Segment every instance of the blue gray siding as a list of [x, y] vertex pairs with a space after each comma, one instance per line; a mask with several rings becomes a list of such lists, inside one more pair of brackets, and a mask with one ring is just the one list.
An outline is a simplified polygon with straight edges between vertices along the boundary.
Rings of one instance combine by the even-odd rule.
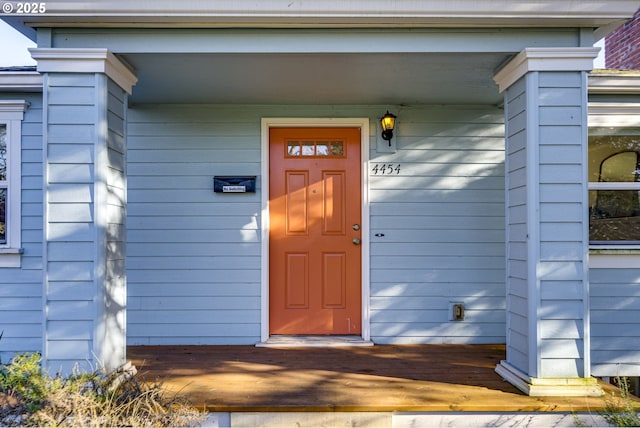
[[42, 351], [43, 306], [42, 299], [42, 253], [43, 243], [42, 220], [43, 199], [42, 184], [42, 94], [3, 93], [0, 99], [15, 100], [27, 100], [30, 104], [24, 115], [22, 126], [22, 149], [21, 154], [22, 166], [22, 246], [25, 252], [21, 257], [21, 268], [3, 268], [0, 277], [0, 331], [4, 333], [0, 343], [0, 360], [6, 364], [16, 353]]
[[[371, 265], [371, 337], [375, 343], [503, 343], [505, 330], [504, 241], [504, 126], [503, 111], [494, 108], [470, 107], [408, 109], [397, 112], [399, 118], [395, 153], [376, 153], [374, 144], [370, 157]], [[450, 306], [452, 302], [465, 303], [465, 321], [450, 321]], [[374, 174], [373, 168], [385, 164], [400, 166], [399, 173]]]
[[588, 270], [587, 266], [588, 236], [586, 173], [587, 166], [586, 133], [586, 72], [540, 72], [539, 77], [539, 155], [540, 263], [538, 267], [540, 284], [539, 337], [541, 377], [559, 377], [568, 374], [579, 377], [588, 376], [589, 355], [585, 355], [585, 329], [588, 323]]
[[96, 232], [94, 222], [94, 199], [96, 119], [96, 82], [94, 74], [52, 74], [45, 77], [45, 99], [47, 107], [45, 113], [47, 137], [48, 211], [46, 220], [47, 232], [47, 277], [46, 292], [47, 315], [45, 356], [51, 368], [67, 370], [77, 361], [90, 361], [93, 344], [92, 328], [96, 313], [94, 303], [97, 291], [94, 286], [96, 255], [94, 243]]
[[592, 374], [596, 376], [640, 376], [640, 269], [590, 269], [591, 345]]
[[510, 363], [525, 373], [528, 369], [529, 341], [529, 313], [527, 284], [530, 279], [527, 264], [528, 257], [527, 238], [527, 190], [526, 115], [527, 96], [524, 78], [505, 91], [506, 129], [506, 183], [508, 195], [506, 216], [507, 286], [506, 295], [508, 312], [507, 317], [507, 355]]
[[229, 107], [172, 106], [132, 107], [129, 112], [128, 139], [128, 195], [127, 242], [128, 308], [128, 344], [239, 344], [256, 343], [260, 338], [260, 179], [257, 193], [222, 195], [213, 193], [213, 175], [260, 175], [260, 118], [258, 110]]
[[103, 74], [82, 74], [50, 73], [45, 76], [45, 115], [47, 138], [47, 202], [46, 295], [47, 315], [45, 357], [50, 368], [69, 372], [77, 361], [88, 362], [98, 358], [108, 369], [122, 362], [124, 355], [124, 322], [125, 284], [123, 257], [125, 199], [124, 160], [124, 95]]
[[[378, 343], [483, 343], [504, 341], [504, 145], [502, 111], [490, 107], [408, 108], [401, 111], [397, 153], [377, 153], [376, 146], [378, 137], [377, 118], [384, 107], [314, 107], [165, 105], [132, 107], [129, 113], [127, 247], [128, 301], [128, 340], [130, 344], [215, 344], [254, 343], [260, 340], [260, 259], [261, 255], [260, 180], [257, 194], [225, 195], [212, 193], [213, 175], [260, 175], [260, 117], [371, 117], [371, 165], [378, 163], [401, 164], [400, 173], [392, 176], [370, 175], [371, 241], [371, 336]], [[464, 322], [449, 322], [449, 305], [451, 301], [466, 303], [467, 316]]]
[[98, 279], [97, 288], [98, 303], [95, 330], [97, 340], [95, 353], [100, 362], [114, 362], [109, 365], [117, 365], [126, 359], [126, 279], [125, 264], [126, 242], [125, 226], [126, 214], [126, 141], [125, 132], [126, 126], [127, 94], [111, 80], [101, 77], [108, 87], [102, 89], [103, 97], [102, 104], [106, 111], [105, 145], [101, 148], [97, 165], [101, 165], [99, 177], [103, 177], [96, 185], [96, 193], [101, 193], [100, 198], [95, 198], [102, 201], [102, 208], [96, 212], [96, 216], [103, 216], [97, 220], [100, 227], [99, 237], [105, 242], [98, 242], [98, 247], [104, 251], [100, 258], [100, 267], [97, 272]]
[[589, 358], [585, 353], [585, 326], [588, 321], [587, 289], [588, 285], [585, 261], [587, 256], [586, 179], [586, 138], [584, 127], [586, 120], [586, 75], [581, 72], [533, 72], [518, 81], [506, 91], [507, 115], [507, 188], [508, 192], [507, 235], [507, 307], [507, 359], [510, 364], [532, 377], [582, 377], [589, 371], [584, 367]]

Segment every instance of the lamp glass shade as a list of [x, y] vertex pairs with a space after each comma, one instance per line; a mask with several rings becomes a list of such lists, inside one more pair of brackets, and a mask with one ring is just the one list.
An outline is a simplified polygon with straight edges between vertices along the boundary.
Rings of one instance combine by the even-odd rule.
[[381, 124], [383, 131], [391, 130], [392, 132], [394, 128], [396, 116], [395, 116], [387, 111], [387, 112], [381, 119]]

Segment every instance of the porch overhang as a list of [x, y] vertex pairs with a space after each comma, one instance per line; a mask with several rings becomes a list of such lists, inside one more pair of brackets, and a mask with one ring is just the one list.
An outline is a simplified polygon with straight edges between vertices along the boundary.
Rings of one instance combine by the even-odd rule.
[[493, 79], [496, 70], [523, 49], [533, 46], [554, 48], [590, 46], [593, 38], [582, 29], [441, 29], [398, 28], [394, 29], [211, 29], [188, 30], [167, 29], [53, 28], [48, 45], [62, 53], [78, 50], [79, 54], [97, 49], [107, 49], [130, 66], [138, 80], [129, 99], [130, 104], [171, 103], [231, 104], [364, 105], [400, 106], [434, 104], [475, 105], [499, 105], [503, 100]]
[[35, 40], [37, 28], [42, 28], [37, 43], [42, 48], [107, 49], [132, 66], [138, 81], [129, 100], [133, 103], [301, 104], [402, 105], [429, 104], [501, 104], [502, 98], [493, 80], [494, 72], [506, 61], [526, 47], [591, 46], [595, 38], [601, 37], [633, 16], [640, 4], [637, 0], [582, 1], [554, 0], [515, 2], [509, 0], [397, 2], [388, 0], [327, 2], [322, 0], [296, 1], [269, 0], [256, 3], [249, 0], [222, 0], [212, 5], [193, 0], [174, 2], [169, 0], [116, 2], [70, 0], [46, 3], [46, 13], [25, 15], [5, 14], [2, 19]]
[[176, 2], [170, 0], [114, 2], [69, 0], [71, 1], [46, 3], [46, 12], [27, 15], [6, 15], [2, 18], [31, 38], [35, 38], [33, 27], [154, 27], [177, 28], [282, 27], [470, 27], [557, 27], [579, 27], [596, 29], [597, 38], [601, 37], [633, 16], [640, 3], [634, 0], [586, 0], [579, 2], [568, 0], [546, 0], [514, 2], [509, 0], [491, 0], [479, 2], [475, 0], [443, 1], [434, 0], [419, 2], [393, 2], [388, 0], [327, 2], [322, 0], [297, 1], [267, 0], [257, 3], [250, 0], [227, 0], [215, 2], [215, 6], [195, 0]]

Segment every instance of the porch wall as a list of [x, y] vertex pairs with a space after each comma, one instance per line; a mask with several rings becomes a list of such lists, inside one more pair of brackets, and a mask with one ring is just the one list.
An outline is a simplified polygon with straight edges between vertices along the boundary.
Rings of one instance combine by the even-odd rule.
[[260, 175], [260, 110], [231, 107], [166, 105], [162, 106], [134, 106], [129, 109], [128, 140], [128, 215], [127, 220], [128, 344], [253, 344], [260, 340], [260, 201], [261, 181], [257, 183], [257, 193], [235, 194], [214, 194], [213, 189], [213, 175]]
[[21, 155], [22, 167], [22, 194], [21, 198], [22, 224], [22, 245], [24, 252], [21, 256], [21, 268], [2, 268], [0, 275], [0, 332], [3, 336], [0, 340], [0, 361], [7, 363], [16, 353], [42, 351], [42, 251], [43, 247], [42, 236], [43, 183], [42, 178], [42, 95], [27, 93], [5, 93], [0, 94], [1, 100], [26, 100], [31, 104], [24, 114], [22, 125], [22, 150]]
[[[371, 339], [377, 343], [505, 343], [504, 172], [504, 111], [490, 107], [451, 107], [401, 110], [398, 114], [397, 153], [371, 153], [370, 165], [371, 257]], [[451, 305], [454, 301], [465, 304], [465, 321], [451, 321]], [[400, 165], [400, 174], [374, 174], [373, 167], [383, 164]]]
[[[214, 175], [260, 175], [260, 122], [262, 117], [367, 117], [371, 118], [369, 188], [371, 222], [371, 338], [378, 343], [504, 343], [504, 113], [494, 107], [422, 107], [395, 109], [398, 118], [397, 153], [379, 153], [378, 118], [389, 106], [270, 106], [152, 105], [130, 107], [128, 122], [128, 216], [127, 220], [128, 344], [252, 344], [260, 341], [260, 292], [261, 178], [256, 194], [213, 194], [212, 179]], [[466, 320], [450, 322], [450, 301], [466, 304]], [[380, 173], [381, 165], [399, 166], [399, 173]], [[372, 170], [378, 164], [378, 175]]]

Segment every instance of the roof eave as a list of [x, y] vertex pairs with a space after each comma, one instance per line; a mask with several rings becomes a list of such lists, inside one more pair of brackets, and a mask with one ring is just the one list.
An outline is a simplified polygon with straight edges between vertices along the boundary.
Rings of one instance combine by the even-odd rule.
[[312, 0], [263, 0], [257, 4], [254, 0], [220, 0], [215, 3], [215, 9], [198, 0], [185, 0], [178, 2], [170, 0], [158, 0], [151, 2], [142, 0], [116, 1], [106, 2], [102, 0], [69, 0], [62, 2], [47, 2], [45, 13], [28, 15], [4, 14], [2, 18], [20, 31], [34, 38], [33, 27], [180, 27], [184, 28], [215, 27], [442, 27], [565, 27], [614, 28], [633, 16], [640, 6], [640, 0], [584, 0], [577, 2], [570, 0], [543, 0], [514, 2], [510, 0], [458, 0], [454, 2], [441, 0], [408, 1], [378, 0], [346, 0], [342, 1]]
[[0, 92], [42, 92], [43, 84], [43, 79], [41, 74], [36, 71], [0, 71]]
[[605, 69], [603, 70], [594, 70], [589, 75], [588, 82], [589, 94], [640, 94], [640, 71], [634, 70], [615, 70]]

